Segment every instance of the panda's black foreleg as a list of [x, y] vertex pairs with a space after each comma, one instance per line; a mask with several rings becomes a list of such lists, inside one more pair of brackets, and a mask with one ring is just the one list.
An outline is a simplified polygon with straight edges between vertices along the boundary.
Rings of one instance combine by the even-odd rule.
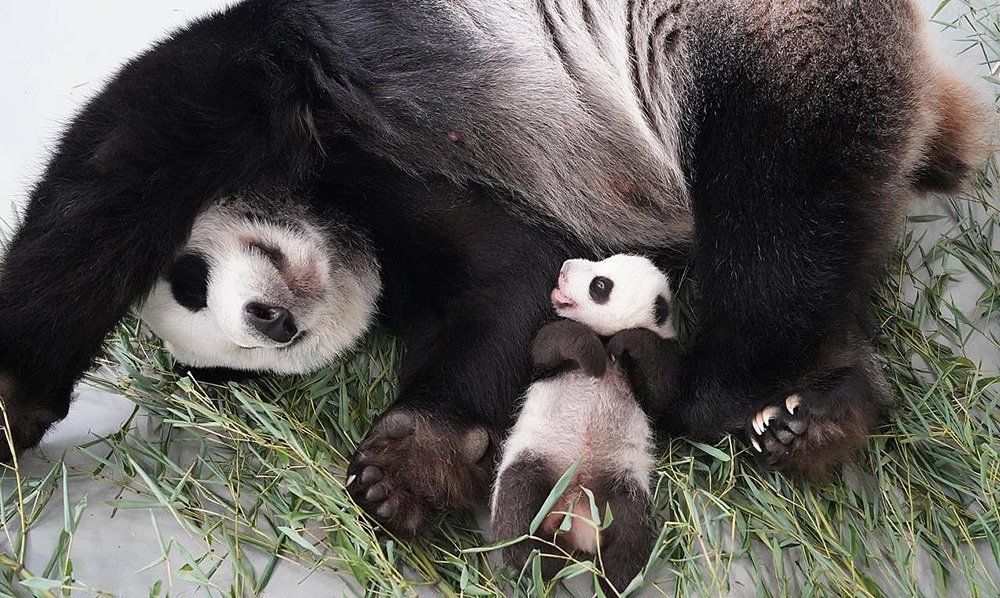
[[[488, 198], [478, 197], [475, 205], [435, 188], [431, 191], [445, 195], [445, 202], [426, 196], [424, 205], [442, 206], [429, 230], [410, 225], [375, 243], [386, 249], [381, 258], [386, 289], [382, 307], [400, 327], [399, 334], [405, 349], [399, 372], [399, 394], [396, 401], [359, 446], [348, 470], [351, 496], [388, 530], [404, 536], [419, 533], [449, 511], [485, 505], [495, 470], [500, 441], [517, 412], [516, 403], [531, 380], [530, 345], [537, 331], [554, 316], [548, 297], [564, 259], [582, 254], [552, 233], [527, 225], [499, 210], [492, 210]], [[409, 206], [422, 186], [407, 186], [400, 193]], [[381, 479], [377, 490], [364, 477]], [[385, 201], [392, 201], [391, 189], [383, 189]], [[412, 266], [403, 261], [417, 259]]]
[[679, 390], [677, 377], [679, 368], [680, 349], [676, 339], [664, 339], [648, 329], [630, 329], [619, 332], [609, 339], [607, 345], [608, 353], [620, 364], [629, 380], [636, 398], [640, 405], [651, 420], [656, 421], [668, 416]]
[[370, 515], [392, 533], [405, 538], [418, 534], [453, 510], [473, 509], [486, 503], [493, 474], [496, 449], [499, 439], [492, 430], [483, 424], [444, 417], [427, 409], [415, 408], [397, 402], [376, 421], [366, 438], [352, 457], [347, 470], [347, 489], [356, 502]]
[[[273, 183], [289, 184], [310, 169], [318, 150], [312, 137], [306, 90], [300, 81], [296, 52], [265, 10], [254, 12], [242, 6], [177, 34], [130, 64], [78, 115], [64, 133], [41, 181], [33, 189], [20, 227], [9, 246], [0, 279], [0, 394], [6, 417], [0, 421], [16, 451], [36, 445], [50, 424], [66, 416], [73, 387], [88, 367], [109, 331], [135, 301], [148, 291], [161, 269], [185, 238], [198, 211], [208, 201], [244, 188]], [[9, 441], [0, 434], [0, 459], [10, 459]]]
[[603, 376], [607, 368], [608, 352], [598, 336], [586, 326], [571, 320], [560, 320], [546, 325], [538, 333], [532, 342], [531, 349], [532, 365], [538, 375], [547, 375], [557, 372], [579, 369], [588, 376], [597, 377]]
[[765, 43], [744, 28], [727, 26], [724, 14], [707, 26], [696, 52], [707, 66], [696, 73], [700, 97], [692, 102], [697, 131], [692, 150], [692, 202], [695, 218], [694, 271], [699, 283], [698, 315], [700, 327], [691, 353], [682, 360], [681, 392], [663, 428], [709, 438], [727, 431], [743, 435], [748, 423], [765, 407], [780, 404], [810, 380], [837, 372], [844, 384], [809, 385], [816, 441], [793, 453], [801, 466], [783, 462], [784, 469], [815, 473], [812, 463], [823, 462], [825, 469], [839, 464], [824, 457], [848, 455], [870, 431], [874, 419], [866, 414], [880, 412], [887, 403], [877, 370], [836, 356], [865, 356], [872, 353], [868, 333], [870, 291], [882, 273], [909, 185], [900, 159], [906, 155], [912, 116], [903, 106], [909, 101], [903, 69], [892, 66], [897, 58], [876, 35], [862, 51], [828, 65], [794, 69], [787, 64], [791, 57], [830, 55], [828, 47], [861, 48], [839, 28], [791, 28]]

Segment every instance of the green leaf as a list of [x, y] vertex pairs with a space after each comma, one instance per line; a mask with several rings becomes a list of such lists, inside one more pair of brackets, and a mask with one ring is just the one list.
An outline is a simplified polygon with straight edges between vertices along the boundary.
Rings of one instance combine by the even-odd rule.
[[290, 539], [301, 547], [307, 550], [317, 556], [322, 556], [322, 552], [318, 550], [315, 546], [298, 533], [298, 532], [291, 528], [286, 526], [279, 526], [278, 529]]
[[565, 491], [574, 478], [584, 459], [582, 456], [575, 460], [559, 479], [545, 500], [529, 526], [529, 534], [534, 535], [555, 504]]
[[689, 440], [689, 443], [696, 447], [707, 454], [720, 461], [727, 462], [731, 462], [731, 456], [714, 447], [702, 443]]

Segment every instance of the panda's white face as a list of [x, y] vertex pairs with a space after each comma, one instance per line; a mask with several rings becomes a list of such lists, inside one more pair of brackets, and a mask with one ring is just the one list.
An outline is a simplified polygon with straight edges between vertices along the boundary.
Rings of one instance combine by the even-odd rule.
[[675, 336], [670, 313], [671, 295], [668, 278], [647, 257], [619, 254], [598, 262], [581, 259], [566, 260], [560, 272], [557, 286], [551, 293], [552, 304], [558, 315], [584, 324], [602, 336], [611, 336], [620, 331], [632, 328], [646, 328], [666, 339]]
[[222, 367], [241, 370], [302, 373], [321, 368], [353, 345], [372, 324], [380, 288], [377, 262], [356, 238], [340, 239], [347, 231], [332, 232], [310, 222], [303, 214], [263, 215], [249, 211], [244, 204], [230, 201], [211, 207], [197, 218], [189, 241], [138, 311], [140, 316], [183, 364], [198, 367]]

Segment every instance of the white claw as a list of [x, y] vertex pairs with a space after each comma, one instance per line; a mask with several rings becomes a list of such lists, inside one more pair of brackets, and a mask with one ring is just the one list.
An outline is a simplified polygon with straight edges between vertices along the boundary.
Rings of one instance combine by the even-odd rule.
[[765, 429], [769, 426], [770, 422], [777, 418], [779, 412], [779, 408], [773, 406], [769, 406], [761, 412], [762, 420], [762, 428]]
[[753, 438], [751, 438], [751, 443], [753, 447], [758, 453], [762, 453], [763, 452], [761, 447], [757, 440]]
[[761, 414], [759, 411], [754, 417], [752, 421], [752, 426], [754, 430], [758, 434], [762, 434], [764, 430], [762, 424]]
[[356, 477], [357, 476], [353, 474], [348, 477], [348, 478], [345, 485], [347, 487], [351, 486], [351, 484], [355, 481]]
[[790, 414], [794, 414], [801, 402], [801, 397], [797, 394], [793, 394], [786, 398], [785, 405], [786, 409]]

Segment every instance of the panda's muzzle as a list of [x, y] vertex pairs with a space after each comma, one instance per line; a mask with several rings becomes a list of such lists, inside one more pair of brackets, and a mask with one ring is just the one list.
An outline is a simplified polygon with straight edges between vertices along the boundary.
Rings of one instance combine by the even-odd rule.
[[290, 311], [286, 308], [266, 305], [256, 301], [247, 303], [244, 309], [247, 322], [256, 330], [272, 341], [283, 344], [288, 343], [298, 334], [298, 328]]

